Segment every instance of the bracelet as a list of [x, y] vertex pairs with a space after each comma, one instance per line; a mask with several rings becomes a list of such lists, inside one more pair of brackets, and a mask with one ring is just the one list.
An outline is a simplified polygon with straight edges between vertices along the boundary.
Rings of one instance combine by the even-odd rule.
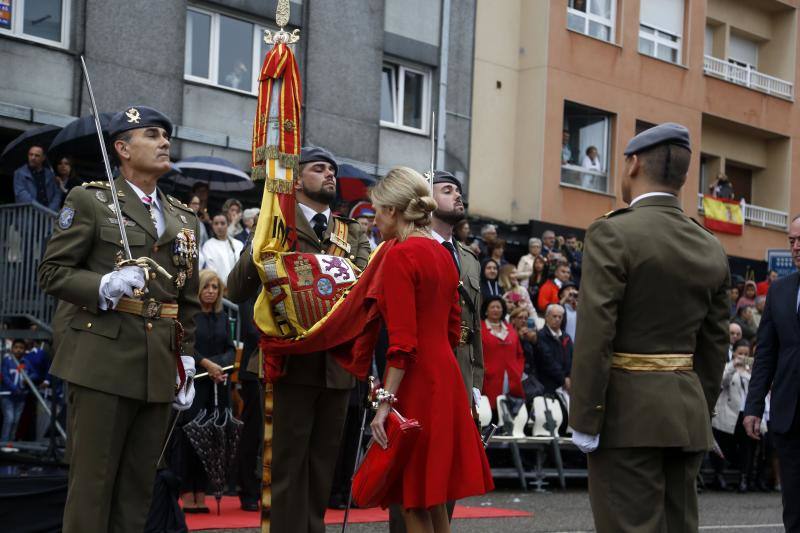
[[397, 398], [394, 394], [389, 392], [382, 388], [374, 390], [373, 398], [371, 402], [371, 406], [373, 410], [377, 410], [382, 403], [387, 403], [392, 404], [397, 402]]

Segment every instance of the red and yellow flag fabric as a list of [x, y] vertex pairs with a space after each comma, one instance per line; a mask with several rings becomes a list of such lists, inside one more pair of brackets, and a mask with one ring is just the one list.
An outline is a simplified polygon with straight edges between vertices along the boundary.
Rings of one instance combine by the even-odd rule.
[[[298, 68], [294, 55], [287, 44], [278, 42], [266, 56], [259, 78], [259, 89], [257, 111], [253, 127], [252, 164], [252, 176], [254, 180], [264, 180], [264, 191], [259, 218], [253, 241], [253, 261], [259, 272], [262, 282], [266, 283], [265, 262], [277, 253], [292, 250], [296, 240], [294, 182], [297, 173], [301, 146], [300, 133], [300, 120], [302, 92]], [[282, 336], [287, 334], [277, 323], [266, 290], [262, 290], [255, 305], [254, 318], [257, 325], [265, 335]]]
[[705, 194], [703, 199], [704, 223], [705, 227], [716, 232], [727, 233], [737, 235], [741, 235], [743, 231], [744, 219], [742, 207], [739, 201], [712, 197]]

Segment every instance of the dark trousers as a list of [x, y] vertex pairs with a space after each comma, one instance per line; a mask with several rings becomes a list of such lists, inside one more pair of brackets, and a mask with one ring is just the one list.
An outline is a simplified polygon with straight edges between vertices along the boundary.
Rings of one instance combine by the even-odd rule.
[[260, 501], [261, 491], [261, 452], [263, 441], [263, 387], [258, 380], [242, 380], [240, 382], [241, 387], [239, 391], [243, 404], [241, 418], [243, 425], [239, 447], [238, 468], [239, 497], [242, 503], [251, 503]]
[[682, 533], [698, 531], [698, 507], [695, 482], [705, 452], [686, 452], [676, 448], [629, 448], [607, 449], [602, 448], [588, 455], [589, 493], [597, 533]]
[[345, 420], [350, 391], [284, 383], [279, 381], [274, 386], [272, 477], [272, 503], [271, 516], [272, 530], [276, 533], [325, 533], [324, 517], [331, 491], [331, 487]]
[[143, 531], [148, 513], [156, 472], [156, 465], [166, 434], [170, 411], [170, 403], [151, 403], [118, 396], [71, 384], [68, 391], [68, 458], [70, 463], [67, 500], [64, 513], [63, 533], [103, 532], [116, 533], [139, 533]]
[[800, 481], [800, 404], [795, 410], [795, 417], [792, 425], [787, 433], [777, 433], [773, 432], [772, 436], [778, 456], [781, 482], [783, 507], [783, 522], [787, 533], [800, 533]]
[[[744, 430], [743, 421], [743, 413], [740, 412], [733, 434], [726, 433], [715, 428], [712, 428], [713, 435], [730, 465], [740, 473], [743, 477], [749, 477], [752, 472], [754, 464], [756, 444], [754, 440], [749, 438]], [[725, 466], [725, 460], [712, 453], [712, 462], [714, 466], [715, 473], [722, 474]]]

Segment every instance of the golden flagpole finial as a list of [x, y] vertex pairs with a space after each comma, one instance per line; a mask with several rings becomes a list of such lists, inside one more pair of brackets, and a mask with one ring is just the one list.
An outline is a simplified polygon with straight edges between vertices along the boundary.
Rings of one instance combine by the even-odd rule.
[[290, 0], [278, 0], [275, 20], [280, 29], [274, 33], [269, 30], [265, 30], [264, 41], [268, 44], [277, 44], [281, 43], [288, 44], [292, 44], [299, 41], [299, 29], [296, 29], [290, 33], [283, 29], [288, 25], [290, 18]]

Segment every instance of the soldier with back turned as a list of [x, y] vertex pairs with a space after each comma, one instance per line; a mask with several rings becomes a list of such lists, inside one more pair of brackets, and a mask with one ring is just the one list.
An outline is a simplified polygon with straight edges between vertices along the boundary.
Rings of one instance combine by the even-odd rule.
[[683, 212], [678, 196], [687, 176], [691, 154], [689, 132], [681, 125], [666, 123], [635, 136], [626, 147], [622, 187], [623, 198], [631, 206], [612, 212], [593, 223], [586, 234], [581, 289], [581, 316], [578, 322], [572, 372], [570, 424], [574, 430], [573, 441], [588, 454], [590, 500], [598, 533], [672, 533], [698, 531], [698, 511], [695, 482], [704, 453], [713, 445], [710, 418], [718, 394], [728, 346], [728, 289], [730, 278], [726, 255], [718, 240]]

